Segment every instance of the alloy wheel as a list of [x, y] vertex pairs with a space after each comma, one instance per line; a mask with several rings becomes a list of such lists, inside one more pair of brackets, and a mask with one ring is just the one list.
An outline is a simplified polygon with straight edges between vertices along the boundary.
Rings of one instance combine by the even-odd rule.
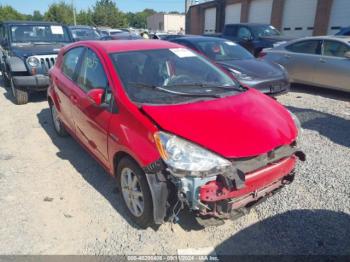
[[121, 184], [122, 194], [125, 202], [129, 210], [134, 216], [138, 217], [142, 216], [142, 215], [144, 211], [144, 198], [139, 179], [138, 178], [130, 168], [124, 168], [121, 173]]

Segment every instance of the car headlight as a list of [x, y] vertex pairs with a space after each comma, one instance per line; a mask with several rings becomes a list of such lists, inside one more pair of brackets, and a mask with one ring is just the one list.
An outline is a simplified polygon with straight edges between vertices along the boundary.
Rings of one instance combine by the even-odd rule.
[[249, 81], [254, 79], [252, 77], [237, 70], [230, 68], [229, 70], [232, 74], [235, 77], [239, 80], [243, 80], [244, 82], [244, 80]]
[[40, 64], [40, 62], [38, 58], [31, 56], [32, 57], [28, 57], [27, 62], [31, 67], [38, 67]]
[[288, 76], [288, 72], [285, 67], [280, 64], [276, 63], [277, 66], [283, 71], [286, 76]]
[[212, 176], [217, 175], [225, 170], [232, 168], [231, 162], [199, 146], [171, 134], [159, 131], [154, 134], [155, 141], [159, 152], [163, 160], [168, 166], [172, 174], [178, 176], [186, 175], [195, 176]]
[[301, 123], [299, 119], [295, 114], [288, 110], [288, 111], [290, 114], [298, 130], [298, 138], [299, 138], [302, 132], [302, 128]]

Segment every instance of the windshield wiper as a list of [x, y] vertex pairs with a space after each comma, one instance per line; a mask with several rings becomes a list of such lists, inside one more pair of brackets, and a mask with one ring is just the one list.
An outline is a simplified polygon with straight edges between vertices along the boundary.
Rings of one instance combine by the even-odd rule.
[[129, 84], [142, 87], [149, 88], [167, 93], [183, 96], [203, 97], [221, 98], [221, 96], [216, 94], [206, 94], [194, 93], [180, 92], [172, 90], [170, 90], [160, 86], [150, 85], [142, 83], [127, 82]]
[[245, 90], [241, 88], [241, 85], [238, 87], [231, 85], [227, 86], [213, 85], [209, 85], [202, 83], [191, 83], [189, 84], [183, 84], [169, 85], [166, 87], [196, 87], [213, 88], [217, 88], [222, 89], [228, 91], [233, 90], [237, 91], [242, 92]]

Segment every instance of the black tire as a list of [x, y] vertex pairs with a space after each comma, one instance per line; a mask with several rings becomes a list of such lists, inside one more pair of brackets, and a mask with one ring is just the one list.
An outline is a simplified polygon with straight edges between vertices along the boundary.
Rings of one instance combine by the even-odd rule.
[[65, 137], [69, 135], [61, 121], [58, 117], [57, 114], [57, 110], [54, 104], [52, 103], [50, 103], [50, 110], [51, 114], [52, 122], [54, 129], [59, 136], [61, 137]]
[[27, 104], [29, 99], [29, 94], [27, 90], [21, 89], [16, 87], [11, 77], [10, 81], [11, 89], [14, 100], [14, 102], [18, 105], [20, 105]]
[[[153, 205], [152, 198], [148, 183], [144, 172], [135, 161], [128, 157], [123, 157], [120, 161], [117, 167], [117, 171], [116, 173], [117, 177], [117, 181], [120, 193], [124, 204], [129, 216], [135, 224], [137, 224], [140, 228], [145, 229], [149, 227], [154, 225], [153, 209]], [[122, 173], [124, 169], [130, 169], [137, 178], [143, 195], [143, 211], [140, 216], [135, 216], [129, 208], [127, 204], [123, 194], [123, 190], [121, 180]]]

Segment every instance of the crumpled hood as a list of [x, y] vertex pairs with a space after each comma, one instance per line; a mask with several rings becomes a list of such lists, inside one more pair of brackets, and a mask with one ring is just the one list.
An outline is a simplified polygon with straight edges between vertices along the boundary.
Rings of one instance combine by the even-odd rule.
[[283, 76], [284, 72], [282, 70], [279, 66], [263, 60], [255, 59], [246, 59], [242, 60], [233, 60], [221, 62], [217, 62], [219, 64], [226, 68], [230, 68], [235, 69], [250, 76], [261, 79], [266, 79], [270, 78]]
[[53, 44], [41, 44], [37, 45], [31, 44], [30, 45], [26, 44], [21, 45], [17, 44], [11, 46], [11, 52], [15, 55], [19, 57], [28, 57], [34, 55], [45, 55], [58, 54], [59, 50], [65, 45], [64, 43], [60, 43], [56, 44], [57, 43]]
[[175, 134], [199, 145], [227, 158], [236, 158], [256, 156], [270, 151], [280, 146], [292, 143], [297, 138], [297, 130], [293, 120], [285, 108], [277, 102], [253, 89], [244, 93], [220, 99], [177, 105], [163, 105], [159, 106], [143, 105], [142, 110], [165, 131]]

